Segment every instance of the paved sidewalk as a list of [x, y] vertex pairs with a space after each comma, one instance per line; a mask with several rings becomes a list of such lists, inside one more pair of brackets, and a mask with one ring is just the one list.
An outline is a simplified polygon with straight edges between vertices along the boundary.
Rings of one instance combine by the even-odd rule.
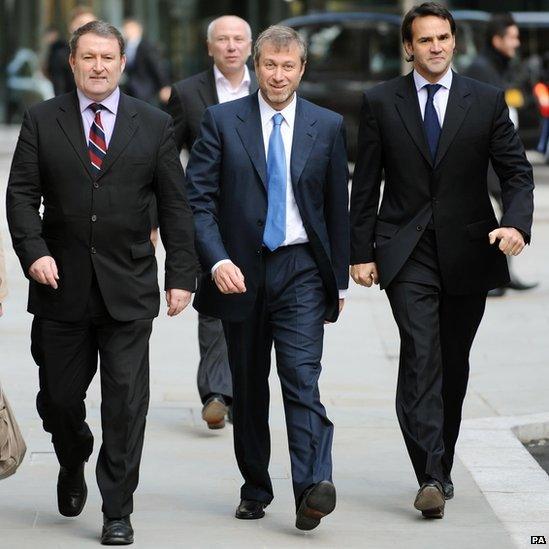
[[[459, 458], [453, 474], [457, 496], [447, 506], [444, 520], [424, 521], [411, 506], [417, 488], [396, 420], [394, 402], [399, 340], [384, 292], [352, 287], [342, 318], [336, 325], [327, 326], [321, 390], [329, 415], [336, 425], [334, 451], [334, 479], [338, 492], [338, 509], [315, 530], [307, 534], [296, 530], [280, 391], [276, 375], [272, 374], [272, 473], [276, 497], [263, 520], [246, 522], [232, 518], [239, 494], [240, 478], [233, 455], [231, 427], [215, 432], [206, 430], [200, 418], [200, 405], [195, 386], [198, 351], [195, 312], [190, 310], [171, 320], [163, 311], [155, 323], [151, 345], [151, 401], [140, 480], [132, 518], [136, 534], [135, 548], [277, 547], [368, 548], [508, 548], [516, 546]], [[30, 315], [25, 312], [26, 283], [14, 254], [8, 250], [10, 293], [0, 325], [0, 377], [15, 409], [28, 445], [28, 456], [17, 475], [0, 483], [0, 547], [8, 549], [97, 547], [101, 521], [100, 500], [94, 476], [94, 465], [100, 441], [100, 428], [98, 378], [94, 380], [87, 399], [90, 426], [97, 436], [96, 447], [86, 471], [89, 489], [88, 504], [80, 517], [70, 520], [57, 514], [55, 491], [58, 468], [48, 435], [43, 432], [34, 405], [38, 374], [29, 352]], [[543, 168], [543, 180], [536, 193], [537, 213], [532, 246], [516, 262], [517, 270], [525, 280], [541, 280], [540, 288], [526, 293], [511, 293], [503, 299], [490, 301], [473, 351], [471, 383], [465, 411], [466, 419], [548, 412], [549, 352], [549, 178]], [[0, 129], [0, 187], [4, 196], [15, 131]], [[523, 527], [533, 535], [549, 535], [549, 512], [546, 523], [524, 521]], [[6, 248], [10, 249], [2, 199], [0, 204], [0, 227]], [[549, 508], [549, 494], [541, 494], [541, 505]], [[497, 472], [497, 454], [492, 465]]]

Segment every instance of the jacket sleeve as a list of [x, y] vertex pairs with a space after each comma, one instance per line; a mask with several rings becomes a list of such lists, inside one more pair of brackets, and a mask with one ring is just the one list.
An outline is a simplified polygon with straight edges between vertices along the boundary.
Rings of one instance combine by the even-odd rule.
[[0, 304], [2, 303], [8, 292], [7, 290], [6, 269], [5, 259], [2, 239], [0, 234]]
[[325, 216], [330, 242], [332, 264], [336, 278], [337, 285], [339, 290], [347, 289], [349, 281], [349, 257], [350, 251], [348, 197], [348, 186], [349, 178], [346, 148], [345, 129], [342, 118], [337, 128], [328, 166], [327, 181], [325, 196]]
[[352, 265], [366, 263], [375, 261], [374, 238], [374, 232], [379, 202], [383, 165], [382, 145], [380, 132], [377, 122], [370, 105], [367, 94], [364, 94], [358, 136], [358, 159], [354, 170], [351, 197], [350, 217], [351, 235], [351, 256], [350, 261]]
[[157, 155], [155, 175], [155, 191], [158, 208], [159, 225], [163, 243], [166, 249], [165, 272], [165, 289], [182, 289], [194, 291], [196, 287], [196, 280], [197, 262], [194, 247], [194, 231], [192, 214], [186, 194], [184, 173], [175, 144], [173, 137], [173, 122], [168, 118], [162, 134], [161, 140]]
[[533, 217], [533, 195], [534, 185], [532, 168], [526, 157], [524, 149], [517, 132], [510, 119], [503, 92], [498, 91], [490, 140], [490, 158], [495, 171], [499, 178], [502, 190], [503, 214], [500, 226], [513, 227], [521, 231], [526, 237], [526, 242], [530, 241], [531, 230]]
[[201, 265], [209, 271], [218, 261], [229, 258], [222, 239], [218, 223], [218, 206], [220, 189], [222, 150], [221, 138], [211, 109], [207, 109], [204, 115], [199, 136], [192, 149], [187, 169], [187, 187], [191, 206], [194, 216], [197, 249]]
[[39, 165], [39, 158], [37, 128], [28, 110], [24, 117], [11, 168], [6, 195], [6, 206], [8, 222], [14, 249], [20, 261], [25, 276], [29, 278], [28, 271], [30, 266], [39, 258], [51, 255], [46, 243], [42, 236], [42, 221], [38, 211], [41, 204], [42, 192]]
[[176, 144], [179, 152], [185, 147], [188, 147], [188, 123], [186, 107], [176, 86], [174, 85], [171, 89], [170, 99], [169, 100], [166, 109], [173, 119]]

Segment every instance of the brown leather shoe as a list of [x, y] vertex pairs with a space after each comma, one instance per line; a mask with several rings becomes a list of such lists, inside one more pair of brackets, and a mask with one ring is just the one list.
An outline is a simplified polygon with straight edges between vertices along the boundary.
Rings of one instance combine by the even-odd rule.
[[220, 429], [225, 427], [225, 417], [228, 411], [228, 407], [222, 395], [216, 394], [207, 399], [202, 410], [202, 418], [207, 424], [209, 429]]
[[422, 512], [422, 515], [426, 518], [443, 518], [444, 514], [445, 500], [443, 489], [439, 481], [431, 479], [422, 484], [418, 492], [414, 502], [414, 507]]
[[336, 505], [336, 492], [335, 487], [332, 482], [325, 480], [311, 486], [305, 491], [302, 498], [296, 514], [296, 520], [295, 527], [301, 530], [311, 530], [315, 528], [320, 524], [320, 520], [334, 510]]

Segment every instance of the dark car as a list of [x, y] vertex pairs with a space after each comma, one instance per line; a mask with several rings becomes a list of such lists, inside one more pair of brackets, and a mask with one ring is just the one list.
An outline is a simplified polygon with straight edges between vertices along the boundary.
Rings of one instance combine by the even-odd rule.
[[[334, 12], [308, 15], [285, 20], [281, 23], [295, 28], [306, 40], [309, 48], [307, 68], [300, 87], [300, 94], [311, 101], [340, 113], [345, 117], [350, 160], [356, 159], [356, 145], [362, 92], [372, 86], [395, 77], [410, 69], [410, 65], [403, 61], [400, 32], [401, 17], [395, 14], [367, 12], [345, 13]], [[538, 130], [539, 121], [531, 93], [532, 82], [535, 78], [535, 59], [540, 57], [549, 42], [549, 13], [522, 12], [514, 14], [521, 33], [521, 63], [517, 63], [526, 105], [519, 111], [521, 135], [527, 146], [533, 146]], [[467, 10], [454, 10], [453, 15], [457, 23], [457, 44], [453, 67], [459, 72], [468, 66], [483, 47], [485, 30], [490, 14], [486, 12]]]

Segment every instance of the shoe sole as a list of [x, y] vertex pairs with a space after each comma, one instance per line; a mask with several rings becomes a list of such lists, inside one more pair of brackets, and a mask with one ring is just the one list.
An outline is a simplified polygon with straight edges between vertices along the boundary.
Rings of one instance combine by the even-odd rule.
[[202, 418], [207, 424], [209, 429], [220, 429], [225, 427], [225, 415], [227, 414], [228, 408], [225, 404], [217, 400], [214, 400], [207, 405], [202, 412]]
[[444, 514], [444, 508], [445, 500], [439, 489], [434, 486], [428, 486], [419, 492], [415, 499], [414, 506], [417, 510], [421, 511], [423, 516], [427, 518], [443, 518]]
[[115, 538], [110, 538], [102, 539], [101, 542], [102, 545], [107, 545], [111, 546], [118, 545], [128, 545], [133, 544], [134, 540], [132, 536], [131, 540], [123, 540]]
[[81, 514], [87, 500], [88, 490], [87, 491], [87, 486], [88, 485], [84, 484], [84, 494], [82, 504], [78, 510], [74, 511], [67, 511], [63, 510], [59, 504], [59, 493], [58, 496], [58, 509], [60, 514], [66, 517], [75, 517]]
[[262, 511], [260, 514], [256, 515], [246, 515], [235, 513], [235, 518], [239, 519], [240, 520], [257, 520], [263, 518], [265, 515], [265, 511]]
[[320, 481], [302, 501], [297, 512], [295, 527], [301, 530], [311, 530], [315, 528], [320, 524], [320, 520], [334, 510], [336, 505], [336, 493], [334, 485], [328, 481]]

